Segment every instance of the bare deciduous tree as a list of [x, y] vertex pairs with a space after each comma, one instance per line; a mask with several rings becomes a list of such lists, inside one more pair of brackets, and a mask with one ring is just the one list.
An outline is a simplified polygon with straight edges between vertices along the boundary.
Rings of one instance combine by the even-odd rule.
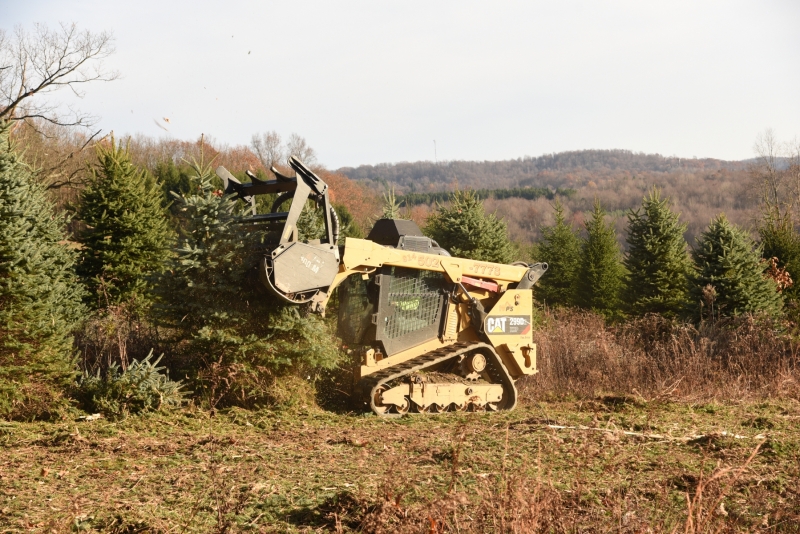
[[778, 215], [791, 217], [794, 210], [800, 202], [800, 146], [796, 141], [791, 143], [780, 142], [772, 129], [768, 128], [763, 133], [758, 135], [753, 149], [757, 156], [756, 161], [751, 167], [750, 171], [754, 180], [759, 187], [763, 211]]
[[31, 33], [17, 26], [11, 36], [0, 29], [0, 119], [19, 121], [29, 119], [38, 119], [61, 126], [90, 126], [94, 121], [94, 117], [71, 108], [65, 113], [60, 106], [46, 96], [65, 88], [80, 98], [84, 95], [83, 86], [89, 82], [114, 80], [119, 77], [118, 72], [104, 69], [104, 61], [114, 50], [112, 34], [108, 32], [94, 33], [87, 30], [80, 31], [75, 24], [61, 24], [56, 30], [37, 23]]
[[274, 131], [259, 134], [254, 134], [251, 139], [251, 147], [264, 167], [269, 169], [274, 166], [279, 169], [287, 167], [289, 157], [294, 156], [310, 167], [317, 167], [316, 152], [303, 137], [294, 132], [284, 144], [280, 135]]
[[290, 137], [286, 144], [286, 154], [287, 158], [293, 156], [301, 160], [305, 164], [310, 167], [316, 166], [317, 163], [315, 150], [309, 145], [303, 137], [297, 134], [293, 133]]
[[272, 131], [259, 134], [253, 134], [251, 141], [251, 147], [266, 170], [277, 164], [282, 164], [284, 159], [281, 136], [276, 131]]
[[35, 172], [38, 180], [49, 189], [59, 189], [81, 186], [89, 162], [94, 156], [93, 145], [101, 139], [99, 130], [93, 133], [85, 128], [74, 128], [54, 124], [38, 119], [28, 119], [17, 123], [14, 133], [15, 140], [24, 148], [22, 155], [24, 160]]

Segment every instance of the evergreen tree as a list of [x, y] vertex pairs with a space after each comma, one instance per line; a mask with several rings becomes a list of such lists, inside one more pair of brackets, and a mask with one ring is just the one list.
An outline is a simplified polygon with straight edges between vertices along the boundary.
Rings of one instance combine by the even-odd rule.
[[42, 186], [35, 182], [30, 170], [19, 159], [10, 140], [8, 124], [0, 123], [0, 417], [19, 417], [30, 418], [44, 415], [57, 409], [63, 388], [71, 382], [74, 372], [71, 352], [72, 342], [71, 331], [82, 315], [82, 289], [73, 271], [75, 254], [64, 242], [65, 217], [55, 214]]
[[493, 214], [486, 214], [481, 199], [472, 191], [468, 190], [463, 192], [457, 191], [452, 194], [450, 205], [439, 205], [436, 211], [428, 219], [425, 229], [425, 234], [437, 241], [439, 245], [447, 250], [454, 256], [476, 260], [507, 264], [513, 260], [514, 248], [508, 237], [506, 224]]
[[580, 267], [576, 287], [576, 301], [579, 306], [598, 312], [608, 318], [619, 315], [619, 296], [622, 285], [624, 272], [620, 257], [620, 252], [613, 225], [605, 222], [605, 212], [596, 198], [590, 220], [585, 223], [588, 236], [582, 246]]
[[190, 167], [184, 164], [180, 166], [176, 165], [171, 159], [167, 159], [158, 162], [153, 170], [153, 173], [164, 192], [164, 197], [168, 202], [172, 197], [170, 193], [174, 191], [178, 194], [185, 194], [190, 192], [192, 171]]
[[333, 206], [339, 218], [340, 224], [340, 233], [339, 244], [344, 243], [343, 238], [350, 237], [363, 239], [365, 236], [363, 231], [347, 207], [342, 204], [337, 204]]
[[659, 189], [653, 188], [649, 194], [644, 197], [641, 208], [628, 212], [628, 232], [627, 241], [629, 248], [624, 264], [628, 272], [624, 294], [625, 301], [629, 312], [638, 315], [649, 313], [658, 313], [673, 317], [678, 315], [685, 307], [688, 296], [688, 276], [691, 269], [691, 263], [683, 235], [686, 230], [686, 225], [679, 222], [679, 215], [670, 210], [668, 199], [661, 199]]
[[381, 219], [405, 219], [401, 212], [401, 207], [397, 200], [394, 187], [393, 185], [388, 191], [383, 194], [383, 203]]
[[575, 286], [581, 260], [581, 241], [579, 235], [565, 220], [563, 204], [557, 199], [554, 206], [556, 220], [554, 226], [542, 228], [543, 241], [538, 245], [537, 260], [548, 263], [548, 270], [537, 285], [537, 299], [552, 306], [568, 306], [575, 303]]
[[220, 194], [210, 169], [197, 165], [191, 194], [177, 196], [176, 204], [183, 223], [176, 254], [167, 270], [161, 276], [158, 288], [159, 300], [154, 308], [154, 315], [175, 334], [176, 351], [184, 356], [187, 366], [184, 370], [202, 381], [212, 373], [222, 373], [231, 402], [257, 402], [269, 396], [264, 386], [270, 379], [295, 369], [332, 368], [338, 363], [338, 352], [328, 327], [317, 315], [304, 315], [298, 307], [281, 305], [266, 290], [258, 279], [257, 266], [264, 253], [258, 242], [261, 234], [236, 223], [242, 206], [233, 196]]
[[776, 210], [765, 214], [758, 229], [761, 240], [762, 257], [767, 260], [777, 257], [777, 267], [786, 271], [791, 278], [793, 284], [782, 292], [785, 299], [797, 300], [800, 295], [800, 236], [795, 229], [790, 216], [780, 213]]
[[[724, 215], [720, 215], [712, 221], [709, 227], [698, 239], [698, 245], [692, 254], [695, 265], [695, 271], [691, 278], [691, 289], [692, 307], [696, 317], [712, 316], [734, 316], [746, 313], [757, 313], [762, 312], [772, 315], [778, 315], [782, 308], [782, 301], [774, 282], [763, 275], [767, 264], [760, 261], [760, 252], [747, 233], [730, 223]], [[713, 295], [713, 303], [709, 301]]]
[[96, 304], [115, 303], [133, 300], [142, 304], [148, 300], [147, 276], [162, 269], [165, 263], [172, 234], [164, 207], [162, 189], [154, 179], [133, 165], [128, 149], [117, 145], [112, 137], [110, 146], [97, 145], [98, 164], [92, 169], [88, 185], [82, 194], [78, 216], [89, 228], [80, 235], [83, 246], [78, 271], [91, 293], [91, 301]]

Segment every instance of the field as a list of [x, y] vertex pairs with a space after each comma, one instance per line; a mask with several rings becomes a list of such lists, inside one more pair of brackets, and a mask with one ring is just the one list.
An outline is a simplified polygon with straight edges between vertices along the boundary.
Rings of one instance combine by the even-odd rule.
[[310, 407], [289, 412], [229, 410], [214, 414], [191, 407], [172, 415], [152, 414], [114, 422], [103, 419], [48, 423], [0, 423], [0, 522], [3, 532], [363, 532], [673, 532], [751, 531], [800, 532], [800, 403], [794, 400], [729, 403], [694, 403], [644, 399], [634, 396], [599, 396], [589, 399], [526, 400], [516, 411], [502, 414], [452, 414], [381, 419], [374, 416], [332, 412]]

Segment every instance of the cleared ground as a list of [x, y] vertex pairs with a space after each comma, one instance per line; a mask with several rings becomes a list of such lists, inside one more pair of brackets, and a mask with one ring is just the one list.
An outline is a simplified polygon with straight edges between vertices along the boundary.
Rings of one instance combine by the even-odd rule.
[[0, 532], [93, 530], [120, 532], [308, 531], [463, 532], [506, 531], [710, 531], [715, 530], [800, 532], [800, 403], [791, 400], [746, 404], [702, 404], [647, 402], [633, 398], [603, 397], [592, 400], [529, 403], [508, 414], [453, 414], [382, 419], [373, 416], [336, 414], [314, 410], [286, 413], [229, 411], [212, 416], [199, 410], [131, 418], [118, 422], [103, 420], [50, 423], [0, 423]]

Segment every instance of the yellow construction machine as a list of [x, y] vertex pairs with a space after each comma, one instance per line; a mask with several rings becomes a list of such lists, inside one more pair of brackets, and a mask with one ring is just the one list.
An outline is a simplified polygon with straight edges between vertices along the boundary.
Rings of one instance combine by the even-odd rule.
[[[273, 168], [276, 180], [260, 180], [250, 173], [251, 183], [240, 183], [222, 166], [216, 170], [227, 194], [234, 194], [252, 206], [252, 214], [242, 221], [264, 233], [265, 253], [258, 267], [260, 280], [274, 296], [291, 304], [309, 306], [311, 311], [324, 314], [327, 303], [338, 288], [338, 331], [348, 351], [358, 359], [355, 374], [355, 390], [359, 404], [382, 416], [453, 411], [492, 411], [513, 409], [517, 403], [516, 379], [536, 373], [536, 346], [532, 341], [533, 286], [547, 269], [546, 263], [507, 265], [453, 257], [433, 240], [423, 235], [414, 221], [378, 219], [366, 239], [345, 238], [343, 245], [338, 244], [339, 220], [329, 201], [327, 184], [296, 158], [289, 159], [296, 177], [285, 176]], [[297, 222], [308, 201], [314, 201], [323, 213], [325, 235], [319, 240], [299, 241]], [[256, 195], [277, 194], [269, 213], [257, 214]]]

